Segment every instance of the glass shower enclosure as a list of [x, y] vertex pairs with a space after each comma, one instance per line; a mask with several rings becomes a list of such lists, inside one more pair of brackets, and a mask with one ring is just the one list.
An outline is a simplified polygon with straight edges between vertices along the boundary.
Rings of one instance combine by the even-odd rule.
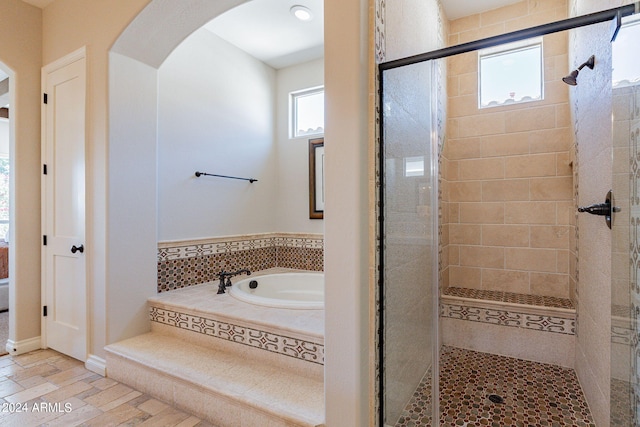
[[422, 420], [423, 424], [430, 425], [433, 415], [437, 413], [438, 288], [437, 177], [437, 142], [434, 110], [436, 91], [432, 90], [435, 72], [434, 61], [420, 63], [384, 71], [381, 80], [381, 90], [380, 179], [380, 286], [380, 300], [383, 307], [380, 322], [380, 354], [383, 370], [380, 374], [380, 424], [386, 426], [405, 425], [409, 419]]

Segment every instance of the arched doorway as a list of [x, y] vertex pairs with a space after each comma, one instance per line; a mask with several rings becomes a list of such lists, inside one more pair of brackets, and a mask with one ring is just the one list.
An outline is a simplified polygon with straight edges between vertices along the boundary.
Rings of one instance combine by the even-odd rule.
[[[325, 218], [325, 264], [326, 289], [325, 388], [328, 425], [369, 425], [373, 369], [369, 368], [371, 349], [370, 289], [369, 166], [368, 146], [370, 142], [369, 94], [373, 100], [373, 89], [367, 84], [373, 76], [373, 64], [368, 61], [370, 31], [367, 18], [370, 4], [364, 0], [345, 3], [337, 0], [325, 0], [325, 93], [327, 98], [326, 163], [325, 188], [341, 189], [327, 196], [326, 207], [330, 211], [334, 205], [336, 209]], [[170, 52], [188, 35], [219, 14], [244, 2], [239, 0], [210, 1], [194, 0], [175, 2], [168, 0], [153, 0], [132, 22], [117, 40], [109, 54], [109, 122], [107, 226], [106, 344], [144, 332], [147, 327], [146, 298], [155, 292], [157, 228], [156, 189], [157, 69]]]

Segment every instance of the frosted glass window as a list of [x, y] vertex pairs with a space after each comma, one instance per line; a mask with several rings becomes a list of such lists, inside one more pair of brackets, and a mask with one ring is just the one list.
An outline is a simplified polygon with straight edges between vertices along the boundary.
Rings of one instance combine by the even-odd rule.
[[614, 87], [627, 84], [635, 84], [640, 83], [640, 57], [632, 52], [637, 52], [638, 46], [638, 40], [640, 40], [640, 20], [636, 19], [633, 21], [623, 24], [612, 47], [612, 59], [613, 63], [612, 78]]
[[424, 156], [420, 156], [418, 157], [409, 157], [405, 158], [405, 177], [420, 176], [424, 176]]
[[522, 42], [518, 42], [479, 51], [479, 108], [483, 108], [506, 105], [516, 103], [543, 100], [543, 49], [541, 37]]
[[311, 135], [318, 135], [324, 133], [324, 89], [320, 87], [292, 93], [291, 96], [292, 115], [291, 120], [291, 138], [304, 137]]

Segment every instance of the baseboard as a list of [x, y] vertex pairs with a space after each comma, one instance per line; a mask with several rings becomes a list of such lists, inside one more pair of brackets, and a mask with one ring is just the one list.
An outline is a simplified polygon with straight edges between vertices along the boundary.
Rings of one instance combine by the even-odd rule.
[[37, 350], [42, 348], [41, 341], [41, 336], [28, 339], [19, 341], [7, 340], [6, 346], [6, 350], [9, 354], [14, 356], [26, 353], [32, 351]]
[[106, 376], [106, 361], [105, 359], [92, 354], [90, 354], [85, 363], [86, 370], [87, 369], [104, 377]]

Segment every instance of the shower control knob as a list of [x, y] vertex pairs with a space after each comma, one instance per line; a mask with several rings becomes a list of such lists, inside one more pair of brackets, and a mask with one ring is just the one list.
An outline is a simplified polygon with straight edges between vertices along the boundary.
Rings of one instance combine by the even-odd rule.
[[617, 213], [621, 211], [621, 208], [614, 206], [614, 200], [613, 191], [610, 190], [607, 194], [604, 203], [598, 204], [593, 204], [589, 206], [583, 207], [578, 207], [578, 212], [584, 212], [596, 215], [604, 216], [607, 226], [611, 229], [613, 220], [612, 213]]
[[589, 206], [583, 207], [578, 207], [578, 212], [584, 212], [589, 213], [594, 215], [609, 216], [611, 215], [611, 203], [603, 203], [601, 204], [594, 204]]

